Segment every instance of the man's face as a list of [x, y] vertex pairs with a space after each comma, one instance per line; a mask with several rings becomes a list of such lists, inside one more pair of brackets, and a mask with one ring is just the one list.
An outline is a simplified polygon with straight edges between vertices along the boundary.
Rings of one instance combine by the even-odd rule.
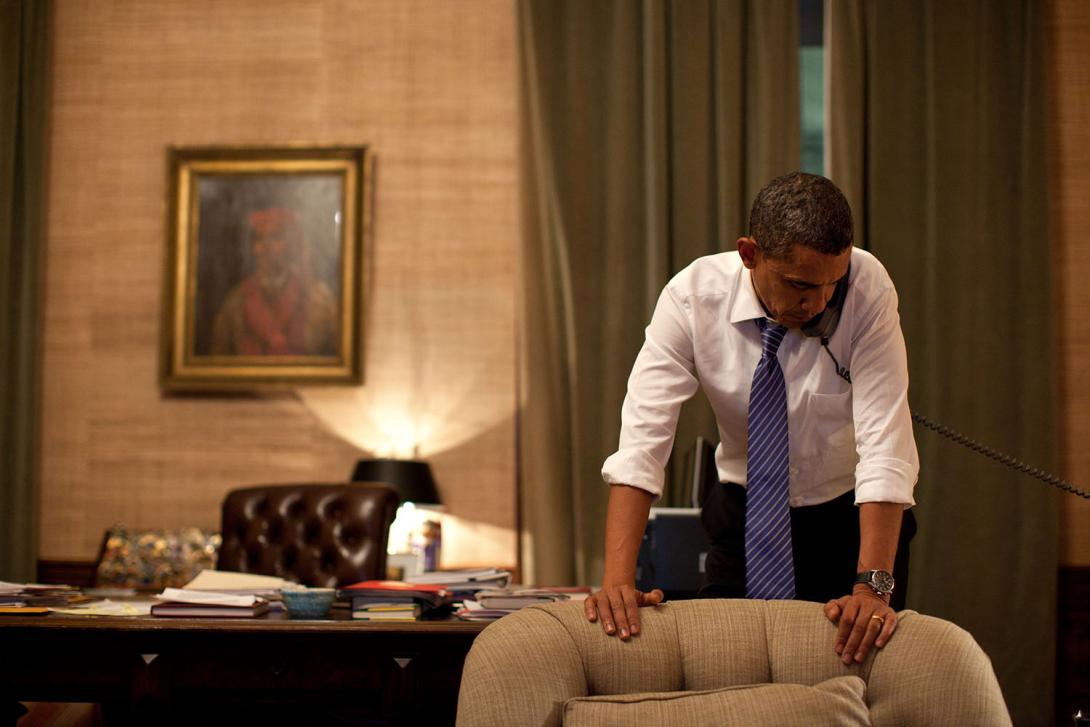
[[834, 293], [836, 285], [848, 272], [851, 254], [851, 247], [838, 255], [828, 255], [801, 245], [794, 245], [790, 255], [785, 258], [770, 258], [761, 251], [753, 238], [743, 237], [738, 240], [738, 249], [744, 265], [751, 270], [751, 278], [756, 293], [769, 317], [788, 328], [798, 328], [823, 311]]
[[252, 250], [256, 265], [261, 274], [265, 275], [282, 273], [287, 265], [287, 242], [282, 234], [257, 235], [252, 242]]

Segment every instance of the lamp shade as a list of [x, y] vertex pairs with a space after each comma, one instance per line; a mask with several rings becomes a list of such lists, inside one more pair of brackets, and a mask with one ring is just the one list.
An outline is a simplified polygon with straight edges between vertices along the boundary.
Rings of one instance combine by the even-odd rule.
[[430, 468], [427, 462], [416, 460], [378, 459], [361, 459], [357, 463], [351, 477], [351, 481], [363, 481], [387, 483], [394, 487], [399, 493], [403, 502], [428, 505], [441, 503]]

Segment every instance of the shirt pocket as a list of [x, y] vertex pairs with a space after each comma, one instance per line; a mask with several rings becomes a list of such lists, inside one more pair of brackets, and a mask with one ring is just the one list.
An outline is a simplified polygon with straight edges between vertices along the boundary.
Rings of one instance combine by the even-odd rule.
[[804, 459], [846, 463], [856, 459], [852, 402], [852, 391], [830, 394], [808, 392], [801, 411], [801, 426], [798, 431], [799, 441], [799, 453]]

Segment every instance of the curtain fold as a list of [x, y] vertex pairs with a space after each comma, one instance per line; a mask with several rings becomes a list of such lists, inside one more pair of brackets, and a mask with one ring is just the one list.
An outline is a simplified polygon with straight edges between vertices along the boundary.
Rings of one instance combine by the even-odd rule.
[[[539, 583], [599, 583], [608, 488], [600, 478], [600, 465], [616, 447], [626, 380], [657, 297], [668, 278], [696, 257], [732, 248], [745, 229], [751, 198], [766, 180], [799, 167], [797, 5], [793, 0], [590, 2], [583, 0], [520, 0], [519, 9], [522, 86], [522, 245], [520, 265], [519, 462], [523, 579]], [[671, 467], [675, 472], [698, 434], [718, 442], [711, 410], [700, 394], [682, 410]], [[680, 504], [680, 488], [673, 488], [662, 504]]]
[[38, 347], [46, 193], [50, 41], [49, 32], [51, 4], [45, 0], [0, 0], [0, 301], [0, 395], [0, 580], [25, 581], [34, 580], [37, 555], [37, 504], [35, 482], [38, 418]]
[[[828, 4], [830, 72], [830, 176], [846, 190], [861, 223], [859, 241], [884, 261], [897, 285], [911, 374], [910, 401], [914, 410], [1048, 470], [1053, 464], [1053, 328], [1050, 322], [1049, 236], [1047, 224], [1041, 6], [1032, 0], [997, 0], [988, 3], [908, 2], [872, 3], [841, 0]], [[1057, 560], [1056, 493], [1052, 489], [917, 427], [922, 470], [917, 492], [920, 533], [913, 545], [909, 607], [954, 621], [972, 633], [992, 658], [1016, 725], [1044, 725], [1052, 722]]]

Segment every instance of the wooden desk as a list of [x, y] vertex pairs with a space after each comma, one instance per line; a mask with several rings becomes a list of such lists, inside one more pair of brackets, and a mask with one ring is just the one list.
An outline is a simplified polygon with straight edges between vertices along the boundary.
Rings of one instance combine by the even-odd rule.
[[243, 714], [259, 705], [277, 705], [277, 715], [308, 714], [301, 724], [322, 724], [321, 713], [337, 714], [336, 724], [454, 724], [463, 661], [475, 637], [487, 624], [454, 621], [381, 624], [347, 620], [294, 621], [278, 616], [260, 619], [189, 619], [138, 617], [89, 617], [52, 614], [45, 616], [0, 616], [0, 705], [22, 701], [97, 702], [108, 705], [110, 722], [147, 724], [153, 715], [161, 723], [182, 722], [181, 715], [202, 715], [197, 724], [215, 722], [217, 715]]

